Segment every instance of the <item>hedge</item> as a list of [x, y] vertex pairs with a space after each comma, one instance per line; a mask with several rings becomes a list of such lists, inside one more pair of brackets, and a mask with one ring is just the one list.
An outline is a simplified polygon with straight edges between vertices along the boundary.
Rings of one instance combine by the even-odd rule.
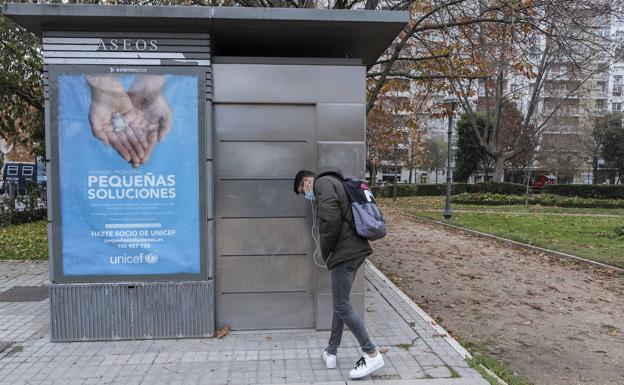
[[38, 205], [37, 193], [33, 191], [33, 195], [21, 196], [17, 198], [18, 203], [24, 206], [24, 210], [18, 211], [13, 209], [13, 205], [7, 197], [0, 196], [0, 227], [11, 225], [16, 225], [47, 219], [47, 209]]
[[596, 198], [601, 198], [624, 199], [624, 185], [600, 185], [578, 184], [572, 184], [570, 185], [544, 185], [543, 192], [545, 193], [571, 197]]
[[[490, 182], [488, 183], [478, 183], [474, 184], [464, 183], [454, 183], [452, 187], [452, 194], [469, 193], [485, 193], [508, 194], [522, 194], [526, 192], [526, 187], [520, 184], [497, 182]], [[441, 196], [446, 194], [446, 184], [397, 184], [397, 197], [418, 196]], [[375, 196], [388, 198], [393, 196], [393, 187], [392, 183], [384, 186], [373, 186], [371, 189]]]
[[[624, 185], [577, 185], [545, 185], [541, 195], [548, 194], [569, 197], [608, 199], [624, 199]], [[463, 183], [454, 183], [452, 189], [452, 194], [455, 195], [465, 193], [484, 193], [518, 195], [523, 195], [526, 191], [526, 186], [521, 184], [508, 183], [504, 182], [490, 182], [473, 184]], [[401, 197], [414, 196], [442, 196], [446, 194], [446, 184], [397, 184], [397, 196]], [[393, 184], [388, 184], [384, 186], [375, 186], [371, 188], [376, 197], [393, 197]]]
[[47, 209], [36, 209], [20, 211], [16, 211], [4, 210], [0, 209], [0, 227], [11, 224], [12, 225], [17, 225], [36, 221], [43, 220], [47, 218]]
[[[539, 195], [530, 195], [528, 199], [528, 204], [538, 204], [544, 206], [570, 207], [583, 208], [624, 208], [624, 200], [616, 199], [603, 199], [572, 197], [568, 197], [551, 194], [541, 194]], [[526, 195], [509, 195], [486, 193], [482, 194], [468, 193], [462, 193], [452, 197], [452, 203], [484, 205], [521, 205], [525, 204]]]

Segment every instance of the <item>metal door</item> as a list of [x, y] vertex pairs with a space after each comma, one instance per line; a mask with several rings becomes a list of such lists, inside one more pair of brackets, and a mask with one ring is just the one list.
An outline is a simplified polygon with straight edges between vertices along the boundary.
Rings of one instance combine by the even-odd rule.
[[311, 328], [315, 326], [315, 272], [311, 257], [312, 247], [309, 219], [311, 208], [309, 202], [294, 194], [291, 181], [299, 169], [316, 169], [315, 105], [215, 103], [213, 107], [214, 114], [215, 218], [215, 241], [216, 327], [228, 325], [233, 329], [262, 329]]

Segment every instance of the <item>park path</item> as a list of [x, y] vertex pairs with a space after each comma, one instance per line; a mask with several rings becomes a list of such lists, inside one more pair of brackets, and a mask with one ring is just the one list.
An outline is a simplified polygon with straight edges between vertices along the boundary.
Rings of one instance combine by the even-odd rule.
[[381, 270], [420, 306], [452, 333], [470, 342], [484, 345], [492, 355], [509, 364], [515, 370], [535, 384], [560, 385], [588, 384], [597, 385], [624, 385], [624, 276], [610, 269], [598, 268], [544, 254], [514, 247], [508, 244], [479, 237], [460, 230], [450, 229], [404, 216], [386, 206], [384, 210], [389, 229], [388, 237], [374, 243], [373, 263]]

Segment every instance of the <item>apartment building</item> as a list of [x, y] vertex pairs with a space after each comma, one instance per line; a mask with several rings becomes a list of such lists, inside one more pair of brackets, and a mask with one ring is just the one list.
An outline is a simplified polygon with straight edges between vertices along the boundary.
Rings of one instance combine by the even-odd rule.
[[[504, 93], [515, 102], [520, 111], [525, 117], [532, 102], [538, 104], [534, 119], [536, 125], [543, 125], [537, 139], [536, 155], [528, 168], [506, 170], [504, 179], [521, 183], [529, 171], [534, 175], [543, 174], [558, 177], [560, 183], [593, 183], [591, 167], [587, 161], [585, 144], [597, 118], [611, 112], [624, 112], [624, 47], [620, 51], [619, 59], [614, 60], [611, 54], [596, 49], [602, 41], [595, 44], [577, 44], [577, 51], [561, 53], [560, 58], [551, 64], [542, 89], [536, 102], [531, 100], [535, 84], [533, 79], [529, 79], [524, 75], [512, 73], [503, 81]], [[396, 172], [399, 182], [428, 183], [444, 183], [446, 174], [440, 170], [437, 174], [419, 165], [413, 169], [408, 161], [400, 161], [395, 171], [394, 153], [389, 155], [382, 162], [381, 172], [377, 175], [377, 180], [393, 180]], [[601, 38], [620, 41], [624, 46], [624, 21], [605, 17], [595, 19], [591, 30], [579, 32], [577, 36], [586, 43]], [[437, 138], [446, 142], [448, 126], [448, 120], [436, 118], [422, 111], [419, 121], [425, 133], [424, 138]], [[412, 151], [423, 151], [422, 147], [415, 147], [407, 142], [399, 146], [400, 158], [410, 160]], [[412, 81], [408, 91], [403, 91], [400, 97], [418, 98], [422, 90]], [[528, 57], [537, 64], [540, 59], [544, 41], [536, 41], [534, 51]], [[430, 107], [440, 103], [445, 95], [441, 93], [428, 96], [426, 105]], [[480, 170], [471, 180], [478, 181], [485, 180], [489, 170]], [[485, 94], [483, 86], [472, 100], [475, 105]], [[456, 147], [456, 124], [453, 124], [452, 148]], [[579, 10], [579, 16], [583, 17], [584, 10]]]

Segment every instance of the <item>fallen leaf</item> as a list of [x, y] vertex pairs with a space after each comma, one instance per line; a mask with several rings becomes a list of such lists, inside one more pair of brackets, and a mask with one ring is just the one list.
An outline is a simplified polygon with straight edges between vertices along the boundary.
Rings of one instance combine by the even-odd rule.
[[229, 325], [226, 325], [216, 331], [215, 336], [219, 339], [220, 339], [226, 336], [230, 333], [231, 329], [230, 329]]
[[264, 338], [269, 342], [273, 341], [272, 340], [272, 337], [271, 336], [268, 336]]
[[374, 312], [375, 312], [375, 310], [370, 308], [367, 308], [366, 311], [371, 313]]
[[381, 347], [379, 350], [380, 353], [385, 354], [389, 351], [389, 348], [387, 347]]

